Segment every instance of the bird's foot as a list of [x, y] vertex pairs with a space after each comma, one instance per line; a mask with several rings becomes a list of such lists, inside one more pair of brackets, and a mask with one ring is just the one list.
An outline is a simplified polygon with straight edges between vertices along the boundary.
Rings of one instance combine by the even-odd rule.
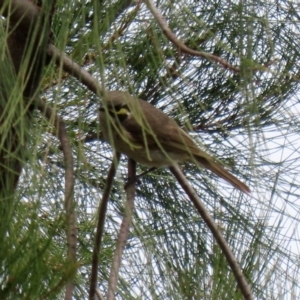
[[136, 184], [140, 184], [141, 182], [139, 178], [139, 176], [134, 176], [136, 177], [127, 178], [127, 180], [125, 184], [124, 183], [124, 187], [125, 191], [130, 185]]

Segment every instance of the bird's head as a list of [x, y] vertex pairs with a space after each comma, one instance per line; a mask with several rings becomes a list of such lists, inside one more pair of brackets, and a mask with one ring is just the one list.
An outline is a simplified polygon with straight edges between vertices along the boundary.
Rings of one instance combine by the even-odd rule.
[[122, 122], [131, 117], [131, 110], [132, 100], [133, 98], [129, 93], [120, 91], [107, 91], [104, 96], [103, 99], [103, 104], [100, 108], [100, 112], [106, 113], [104, 112], [107, 111], [112, 118], [116, 118], [121, 122]]

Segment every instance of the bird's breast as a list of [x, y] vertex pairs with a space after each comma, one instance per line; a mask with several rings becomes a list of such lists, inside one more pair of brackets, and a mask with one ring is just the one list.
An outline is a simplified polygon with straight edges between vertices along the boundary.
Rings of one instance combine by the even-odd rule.
[[104, 139], [117, 151], [126, 155], [130, 158], [134, 160], [138, 163], [146, 166], [160, 168], [164, 167], [168, 167], [178, 162], [184, 161], [183, 156], [180, 154], [171, 152], [167, 152], [161, 149], [158, 145], [156, 149], [149, 149], [143, 145], [139, 145], [128, 142], [124, 140], [124, 137], [122, 137], [118, 134], [114, 133], [107, 135], [103, 132]]

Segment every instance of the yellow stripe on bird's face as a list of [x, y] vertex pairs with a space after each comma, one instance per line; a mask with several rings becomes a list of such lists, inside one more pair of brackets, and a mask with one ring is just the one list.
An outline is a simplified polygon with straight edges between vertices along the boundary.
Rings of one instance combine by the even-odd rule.
[[120, 105], [113, 107], [108, 107], [108, 111], [110, 115], [114, 118], [118, 119], [121, 123], [127, 119], [130, 115], [130, 112], [127, 107], [123, 106]]
[[[109, 109], [109, 113], [113, 116], [114, 116], [118, 119], [119, 123], [121, 123], [127, 119], [130, 115], [131, 114], [127, 106], [120, 106], [116, 107], [117, 106], [114, 107]], [[136, 143], [132, 138], [131, 134], [128, 132], [122, 127], [122, 126], [118, 128], [119, 132], [119, 136], [128, 144], [131, 150], [141, 149], [143, 148], [140, 144], [136, 144]]]
[[129, 115], [129, 110], [125, 107], [123, 107], [118, 110], [116, 110], [116, 114], [119, 115], [127, 115], [125, 116]]

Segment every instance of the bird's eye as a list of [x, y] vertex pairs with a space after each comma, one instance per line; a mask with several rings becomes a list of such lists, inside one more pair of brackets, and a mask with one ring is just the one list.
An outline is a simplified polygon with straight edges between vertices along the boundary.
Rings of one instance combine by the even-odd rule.
[[117, 114], [121, 114], [121, 115], [125, 114], [126, 114], [126, 116], [129, 111], [128, 106], [126, 105], [116, 105], [114, 108], [114, 109]]
[[115, 106], [110, 108], [110, 110], [115, 110], [113, 111], [118, 112], [121, 108], [123, 106], [119, 105], [117, 105]]

